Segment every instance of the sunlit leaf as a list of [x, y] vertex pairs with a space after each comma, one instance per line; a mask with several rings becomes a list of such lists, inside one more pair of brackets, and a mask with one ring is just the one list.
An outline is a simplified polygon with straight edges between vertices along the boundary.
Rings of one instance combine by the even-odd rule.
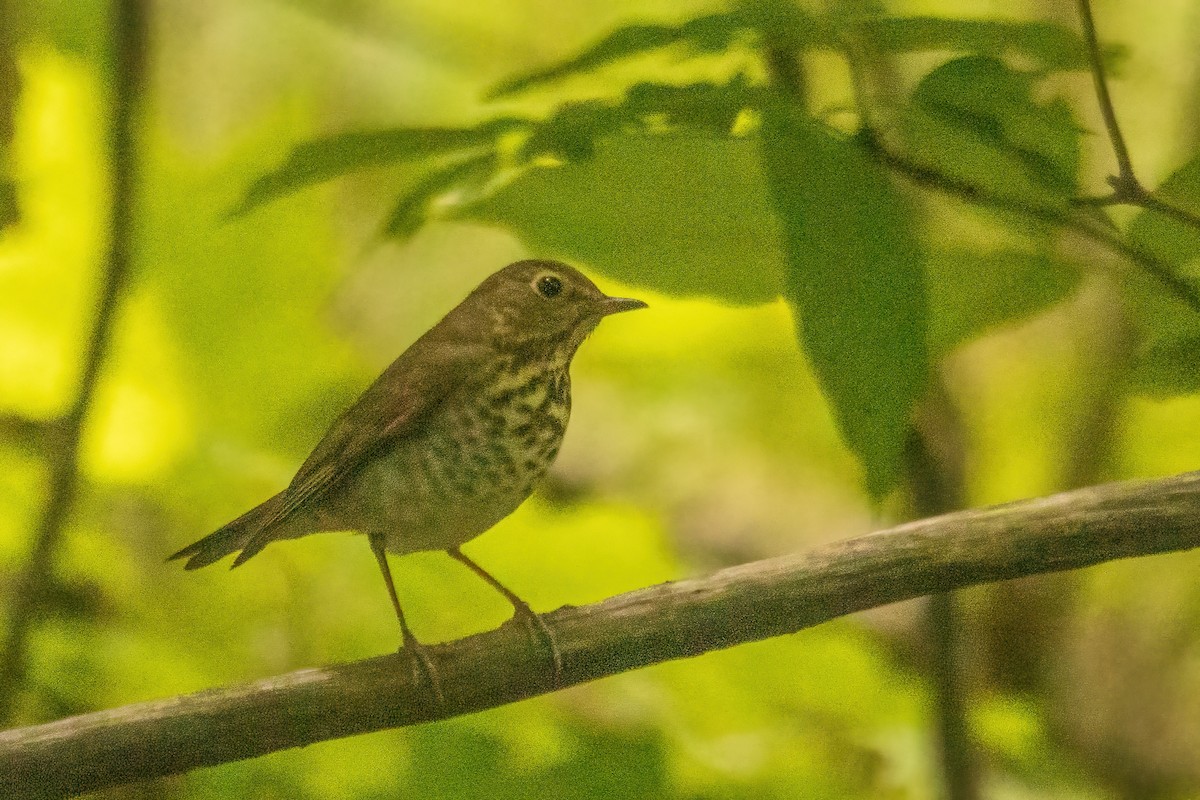
[[620, 28], [577, 55], [537, 71], [513, 77], [500, 83], [489, 92], [490, 99], [505, 96], [590, 71], [617, 61], [681, 43], [687, 43], [699, 49], [715, 51], [728, 47], [738, 31], [738, 19], [728, 12], [697, 17], [680, 25], [645, 24]]
[[462, 182], [473, 179], [481, 181], [491, 174], [497, 166], [496, 154], [490, 151], [461, 160], [431, 172], [398, 201], [384, 227], [384, 232], [389, 236], [401, 238], [413, 235], [426, 220], [430, 203], [440, 196], [450, 191]]
[[705, 295], [736, 303], [761, 302], [776, 298], [782, 289], [780, 248], [754, 141], [697, 135], [652, 136], [620, 134], [598, 142], [593, 158], [556, 167], [534, 168], [492, 196], [461, 211], [464, 217], [512, 228], [532, 251], [586, 264], [624, 282], [676, 295]]
[[700, 83], [683, 86], [649, 83], [641, 83], [629, 88], [622, 105], [628, 113], [646, 118], [656, 118], [668, 126], [705, 130], [713, 133], [728, 134], [738, 117], [745, 109], [755, 107], [760, 103], [761, 88], [750, 86], [741, 75], [726, 84]]
[[958, 19], [935, 17], [881, 17], [858, 22], [858, 27], [880, 49], [892, 52], [909, 52], [947, 50], [1000, 57], [1009, 54], [1018, 54], [1031, 58], [1047, 69], [1079, 69], [1088, 67], [1087, 48], [1081, 37], [1073, 31], [1059, 24], [1038, 20]]
[[795, 50], [831, 44], [832, 39], [814, 16], [788, 0], [742, 0], [730, 12], [702, 15], [677, 25], [655, 24], [637, 24], [618, 29], [582, 52], [550, 66], [503, 81], [488, 93], [491, 99], [535, 88], [597, 69], [619, 61], [677, 45], [702, 53], [728, 50], [740, 40], [754, 37], [780, 47]]
[[1002, 753], [1009, 763], [1018, 764], [1027, 769], [1036, 764], [1044, 763], [1047, 752], [1051, 750], [1048, 728], [1043, 707], [1029, 700], [998, 695], [986, 699], [971, 709], [970, 722], [973, 730], [978, 731], [979, 740], [996, 753]]
[[491, 147], [498, 136], [508, 131], [527, 126], [527, 121], [510, 118], [499, 118], [474, 128], [396, 128], [374, 131], [354, 131], [303, 143], [297, 146], [280, 166], [257, 179], [231, 214], [237, 217], [270, 201], [308, 187], [354, 171], [469, 149]]
[[[1141, 272], [1134, 274], [1128, 284], [1137, 319], [1147, 345], [1138, 357], [1133, 374], [1138, 390], [1156, 396], [1193, 393], [1200, 389], [1200, 372], [1197, 353], [1200, 345], [1200, 315], [1175, 297], [1164, 292], [1160, 285]], [[1178, 271], [1195, 286], [1200, 286], [1196, 268], [1200, 265], [1200, 231], [1196, 227], [1160, 211], [1146, 209], [1140, 212], [1129, 226], [1129, 236], [1141, 248]], [[1162, 199], [1192, 213], [1200, 213], [1200, 156], [1195, 156], [1167, 179], [1154, 193]]]
[[776, 214], [782, 224], [787, 263], [787, 297], [796, 310], [799, 337], [821, 382], [847, 444], [862, 461], [869, 493], [878, 498], [894, 485], [913, 407], [924, 389], [927, 370], [927, 303], [921, 257], [910, 212], [892, 187], [886, 174], [850, 142], [782, 104], [767, 106], [762, 133], [764, 164]]
[[968, 56], [950, 61], [927, 75], [918, 86], [904, 115], [903, 134], [913, 156], [919, 161], [998, 196], [1015, 198], [1065, 210], [1075, 192], [1080, 156], [1080, 130], [1067, 103], [1058, 98], [1039, 103], [1034, 94], [1036, 75], [1019, 71], [992, 57]]
[[930, 252], [925, 260], [930, 308], [929, 343], [934, 355], [944, 355], [957, 346], [997, 327], [1024, 319], [1064, 299], [1078, 285], [1079, 273], [1047, 254], [1010, 249], [984, 253], [959, 249]]

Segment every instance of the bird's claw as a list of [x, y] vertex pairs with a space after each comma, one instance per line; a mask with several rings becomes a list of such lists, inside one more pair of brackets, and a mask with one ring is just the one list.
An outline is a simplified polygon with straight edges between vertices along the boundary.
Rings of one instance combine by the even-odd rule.
[[440, 677], [425, 646], [410, 633], [406, 631], [398, 652], [406, 652], [410, 654], [412, 663], [414, 684], [419, 686], [422, 682], [422, 671], [427, 680], [436, 702], [439, 707], [445, 705], [444, 695], [442, 691]]
[[553, 685], [557, 687], [562, 684], [563, 664], [562, 654], [554, 635], [541, 616], [532, 611], [529, 606], [517, 606], [512, 621], [516, 622], [518, 617], [522, 618], [532, 634], [541, 638], [546, 644], [551, 652], [553, 664]]

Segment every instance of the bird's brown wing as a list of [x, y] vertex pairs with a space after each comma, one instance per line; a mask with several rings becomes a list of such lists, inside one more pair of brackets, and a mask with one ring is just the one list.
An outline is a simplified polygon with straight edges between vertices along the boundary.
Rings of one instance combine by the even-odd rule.
[[409, 433], [444, 402], [461, 384], [476, 376], [492, 351], [486, 345], [444, 342], [426, 342], [430, 347], [412, 348], [391, 364], [354, 404], [337, 419], [301, 467], [283, 494], [283, 499], [275, 514], [263, 523], [260, 535], [302, 506], [316, 501], [365, 462], [374, 453]]

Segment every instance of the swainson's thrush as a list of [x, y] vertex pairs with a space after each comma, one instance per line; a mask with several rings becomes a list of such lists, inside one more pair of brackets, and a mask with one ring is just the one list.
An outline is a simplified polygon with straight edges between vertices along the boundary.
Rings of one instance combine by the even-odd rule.
[[186, 569], [200, 568], [239, 550], [235, 568], [274, 541], [325, 531], [351, 530], [365, 533], [377, 560], [401, 628], [404, 646], [411, 649], [440, 697], [438, 676], [403, 615], [385, 554], [445, 550], [505, 596], [547, 642], [553, 656], [556, 681], [561, 673], [561, 655], [546, 624], [522, 600], [458, 549], [518, 508], [558, 454], [570, 411], [570, 363], [579, 345], [606, 315], [645, 307], [642, 301], [605, 296], [585, 275], [564, 264], [543, 259], [514, 262], [489, 277], [407, 350], [334, 423], [285, 489], [206, 537], [170, 556], [188, 559]]

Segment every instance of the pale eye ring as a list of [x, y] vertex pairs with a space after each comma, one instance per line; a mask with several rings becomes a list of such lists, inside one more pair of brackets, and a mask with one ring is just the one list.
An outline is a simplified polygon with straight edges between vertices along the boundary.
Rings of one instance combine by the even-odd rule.
[[562, 292], [563, 286], [563, 282], [558, 276], [551, 274], [544, 274], [535, 279], [534, 284], [535, 290], [542, 296], [546, 298], [552, 298], [557, 296]]

